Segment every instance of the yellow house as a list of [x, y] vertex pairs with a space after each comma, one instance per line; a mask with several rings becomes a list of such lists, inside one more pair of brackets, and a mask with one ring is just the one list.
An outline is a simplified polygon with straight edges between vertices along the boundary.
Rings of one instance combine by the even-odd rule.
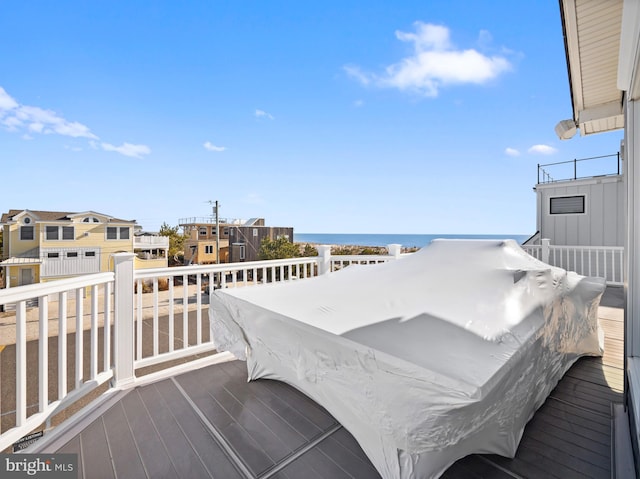
[[24, 210], [11, 210], [1, 216], [0, 223], [3, 234], [3, 245], [0, 265], [4, 270], [5, 287], [10, 287], [52, 280], [84, 274], [110, 271], [113, 266], [111, 258], [113, 254], [120, 252], [134, 252], [134, 234], [135, 220], [124, 220], [91, 211], [78, 213]]

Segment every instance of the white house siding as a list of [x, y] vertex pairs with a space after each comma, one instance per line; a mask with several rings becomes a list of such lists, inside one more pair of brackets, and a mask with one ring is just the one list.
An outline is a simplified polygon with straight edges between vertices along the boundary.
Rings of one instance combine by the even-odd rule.
[[[69, 276], [81, 274], [100, 273], [100, 261], [101, 253], [100, 248], [94, 247], [85, 247], [83, 248], [42, 248], [40, 252], [42, 260], [41, 271], [41, 278]], [[70, 252], [78, 253], [76, 258], [68, 258], [66, 254]], [[49, 258], [49, 253], [59, 253], [59, 258], [55, 259]], [[90, 252], [94, 252], [96, 256], [86, 256]]]
[[[623, 246], [625, 237], [625, 216], [624, 205], [625, 191], [623, 177], [618, 175], [611, 177], [595, 178], [537, 185], [536, 190], [538, 197], [538, 228], [542, 238], [549, 238], [552, 244], [561, 245], [600, 246]], [[585, 195], [585, 214], [550, 214], [550, 198]]]

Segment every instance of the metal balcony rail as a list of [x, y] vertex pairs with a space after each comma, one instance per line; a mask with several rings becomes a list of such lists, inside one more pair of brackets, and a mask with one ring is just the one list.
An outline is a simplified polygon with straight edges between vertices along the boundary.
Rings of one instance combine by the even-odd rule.
[[[608, 176], [619, 175], [621, 172], [621, 163], [620, 152], [615, 154], [592, 157], [545, 164], [538, 164], [538, 170], [537, 184], [542, 184], [581, 179], [599, 176]], [[596, 166], [595, 160], [601, 160]], [[586, 162], [591, 162], [588, 169]], [[581, 175], [578, 174], [580, 165]], [[615, 166], [612, 165], [615, 158]]]

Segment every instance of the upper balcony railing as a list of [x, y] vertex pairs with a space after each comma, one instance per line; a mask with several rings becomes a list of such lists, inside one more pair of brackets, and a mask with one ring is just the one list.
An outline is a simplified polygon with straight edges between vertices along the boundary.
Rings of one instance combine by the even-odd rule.
[[[216, 218], [211, 216], [207, 217], [192, 217], [180, 218], [178, 222], [179, 225], [207, 224], [216, 224]], [[244, 224], [247, 220], [235, 218], [227, 218], [219, 217], [219, 224], [223, 225], [240, 225]]]
[[609, 176], [620, 175], [622, 171], [620, 153], [614, 154], [578, 159], [546, 164], [538, 164], [538, 171], [537, 184], [544, 184], [565, 181], [569, 181], [594, 177]]
[[147, 235], [143, 236], [134, 236], [134, 249], [169, 249], [169, 238], [166, 236], [154, 235], [152, 236]]

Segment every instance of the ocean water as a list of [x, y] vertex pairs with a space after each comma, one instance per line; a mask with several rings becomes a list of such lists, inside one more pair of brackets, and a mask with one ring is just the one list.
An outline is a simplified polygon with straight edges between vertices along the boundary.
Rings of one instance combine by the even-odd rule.
[[521, 245], [530, 235], [507, 234], [501, 235], [479, 235], [467, 234], [463, 235], [449, 234], [336, 234], [294, 233], [294, 242], [299, 243], [311, 243], [316, 244], [339, 245], [378, 246], [386, 246], [390, 244], [399, 244], [405, 247], [422, 247], [428, 245], [432, 240], [437, 238], [454, 239], [514, 239]]

